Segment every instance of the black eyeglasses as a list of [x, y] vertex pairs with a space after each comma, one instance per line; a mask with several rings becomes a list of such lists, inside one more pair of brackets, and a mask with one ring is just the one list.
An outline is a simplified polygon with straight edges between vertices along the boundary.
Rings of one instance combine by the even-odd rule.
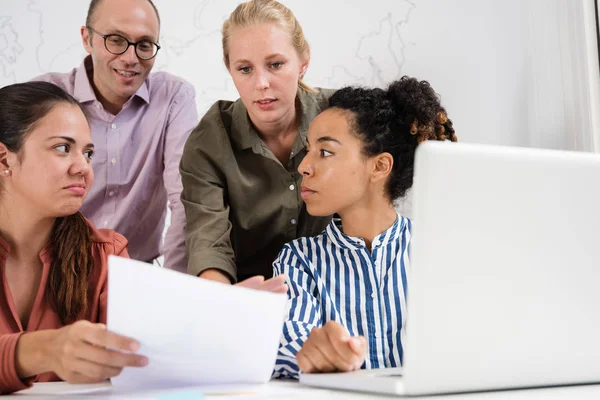
[[130, 46], [134, 46], [135, 52], [138, 58], [142, 60], [149, 60], [155, 57], [160, 47], [158, 44], [148, 40], [141, 40], [137, 42], [131, 42], [121, 35], [115, 34], [103, 35], [87, 25], [87, 29], [95, 33], [103, 38], [106, 50], [113, 54], [118, 55], [125, 53]]

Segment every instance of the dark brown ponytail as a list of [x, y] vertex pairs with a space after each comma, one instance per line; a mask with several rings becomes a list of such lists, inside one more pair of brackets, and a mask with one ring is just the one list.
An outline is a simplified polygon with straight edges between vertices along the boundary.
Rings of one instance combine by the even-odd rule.
[[87, 310], [88, 288], [89, 280], [94, 266], [91, 245], [91, 230], [80, 212], [69, 216], [57, 218], [53, 228], [51, 239], [52, 264], [48, 280], [46, 293], [53, 304], [63, 324], [71, 323], [82, 317]]
[[[51, 236], [52, 263], [49, 275], [46, 293], [47, 298], [54, 307], [64, 325], [73, 322], [87, 310], [87, 300], [88, 282], [93, 266], [93, 260], [91, 252], [91, 232], [84, 218], [80, 213], [56, 219]], [[12, 152], [20, 154], [25, 139], [39, 121], [57, 105], [67, 103], [81, 108], [77, 101], [58, 86], [45, 82], [27, 82], [6, 86], [0, 89], [0, 141]]]

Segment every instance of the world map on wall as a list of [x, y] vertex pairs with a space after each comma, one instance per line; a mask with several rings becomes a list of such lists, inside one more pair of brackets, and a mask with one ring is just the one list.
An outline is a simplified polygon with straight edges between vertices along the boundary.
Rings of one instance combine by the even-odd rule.
[[[410, 40], [409, 30], [411, 15], [417, 6], [413, 0], [380, 0], [370, 3], [370, 7], [365, 9], [363, 0], [329, 0], [325, 2], [313, 0], [281, 1], [292, 10], [300, 22], [311, 45], [311, 62], [306, 81], [313, 86], [338, 88], [350, 84], [382, 86], [401, 76], [406, 51], [416, 44]], [[61, 0], [59, 8], [55, 0], [2, 0], [10, 3], [0, 11], [0, 86], [28, 80], [43, 73], [53, 71], [66, 72], [79, 65], [86, 54], [80, 39], [80, 28], [84, 23], [89, 2], [80, 0]], [[198, 112], [202, 115], [215, 100], [226, 98], [237, 99], [237, 92], [222, 62], [221, 24], [240, 1], [234, 0], [179, 0], [175, 1], [156, 0], [155, 3], [161, 14], [160, 51], [153, 70], [167, 71], [183, 77], [196, 87]]]

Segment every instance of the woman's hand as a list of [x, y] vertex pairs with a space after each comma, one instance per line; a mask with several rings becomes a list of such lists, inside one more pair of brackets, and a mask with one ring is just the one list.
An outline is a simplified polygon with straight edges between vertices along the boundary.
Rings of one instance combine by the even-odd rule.
[[[252, 289], [266, 291], [276, 293], [286, 293], [287, 291], [286, 279], [284, 275], [281, 275], [265, 280], [263, 276], [257, 275], [259, 276], [254, 276], [238, 283], [234, 286], [238, 286]], [[199, 277], [227, 284], [231, 283], [229, 277], [215, 269], [207, 269], [200, 274]]]
[[279, 275], [275, 277], [265, 280], [264, 277], [259, 275], [246, 279], [243, 281], [236, 284], [236, 286], [244, 287], [248, 288], [276, 293], [286, 293], [288, 288], [286, 284], [286, 279], [285, 275]]
[[139, 349], [139, 343], [133, 339], [118, 335], [107, 330], [105, 324], [95, 324], [82, 320], [57, 330], [48, 344], [47, 349], [50, 370], [65, 381], [72, 383], [90, 383], [99, 382], [118, 375], [124, 367], [141, 367], [148, 364], [148, 358], [134, 353]]
[[352, 371], [360, 368], [364, 361], [367, 347], [367, 342], [365, 338], [361, 336], [351, 337], [345, 327], [334, 321], [330, 321], [320, 328], [313, 328], [307, 340], [301, 349], [297, 354], [298, 365], [301, 371], [306, 373], [323, 372], [334, 372], [339, 371], [343, 372]]

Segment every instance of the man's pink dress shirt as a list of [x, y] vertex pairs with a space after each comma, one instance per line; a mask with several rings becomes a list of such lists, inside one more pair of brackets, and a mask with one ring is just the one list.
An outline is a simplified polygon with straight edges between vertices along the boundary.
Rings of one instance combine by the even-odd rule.
[[[182, 187], [179, 164], [186, 139], [198, 122], [194, 87], [182, 79], [164, 72], [151, 73], [143, 84], [116, 115], [106, 112], [97, 97], [89, 80], [93, 73], [91, 59], [89, 55], [79, 67], [68, 73], [49, 73], [33, 79], [48, 81], [61, 87], [78, 100], [84, 109], [90, 124], [95, 151], [92, 161], [95, 181], [80, 211], [99, 228], [113, 229], [125, 236], [129, 243], [129, 253], [132, 259], [149, 261], [164, 253], [166, 267], [184, 272], [187, 268], [184, 237], [185, 213], [180, 198]], [[164, 247], [161, 251], [161, 244], [165, 223], [167, 199], [171, 214], [171, 223], [166, 234]]]

